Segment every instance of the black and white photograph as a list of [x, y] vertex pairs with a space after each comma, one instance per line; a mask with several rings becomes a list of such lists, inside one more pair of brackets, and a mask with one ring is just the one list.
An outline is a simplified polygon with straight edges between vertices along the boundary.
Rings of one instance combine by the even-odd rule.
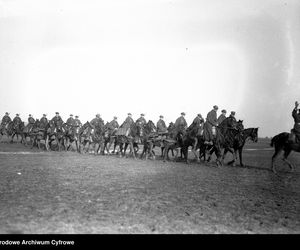
[[300, 0], [44, 0], [0, 0], [0, 235], [0, 245], [67, 245], [75, 243], [55, 237], [46, 241], [30, 240], [9, 241], [2, 235], [158, 235], [173, 234], [254, 235], [300, 234]]

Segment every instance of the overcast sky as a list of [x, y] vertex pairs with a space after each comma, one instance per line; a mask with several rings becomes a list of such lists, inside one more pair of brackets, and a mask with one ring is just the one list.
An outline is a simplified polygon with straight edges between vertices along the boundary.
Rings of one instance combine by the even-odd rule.
[[1, 118], [7, 110], [13, 118], [18, 112], [25, 121], [30, 113], [36, 118], [40, 118], [44, 112], [51, 119], [57, 110], [66, 121], [70, 113], [80, 116], [82, 121], [90, 120], [99, 112], [105, 121], [110, 121], [115, 114], [122, 123], [129, 111], [136, 120], [142, 112], [146, 114], [146, 118], [156, 122], [160, 114], [164, 115], [167, 123], [174, 121], [182, 111], [186, 111], [186, 119], [189, 124], [199, 112], [205, 117], [215, 104], [226, 111], [236, 110], [236, 118], [244, 120], [245, 127], [259, 127], [259, 137], [272, 136], [283, 131], [289, 131], [293, 125], [291, 114], [295, 101], [300, 99], [300, 1], [292, 0], [154, 0], [113, 0], [107, 1], [89, 0], [0, 0], [0, 112]]

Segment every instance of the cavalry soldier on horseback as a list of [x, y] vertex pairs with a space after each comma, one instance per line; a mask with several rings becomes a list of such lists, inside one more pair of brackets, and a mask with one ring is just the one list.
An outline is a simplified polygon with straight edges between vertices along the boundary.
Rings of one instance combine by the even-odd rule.
[[54, 113], [56, 114], [51, 120], [51, 122], [52, 120], [57, 128], [57, 124], [60, 120], [61, 123], [63, 123], [63, 121], [60, 115], [59, 116], [59, 112]]
[[1, 124], [1, 125], [5, 125], [12, 121], [10, 117], [8, 112], [6, 112], [2, 119]]
[[216, 105], [214, 105], [212, 110], [207, 114], [206, 122], [204, 124], [204, 137], [205, 141], [204, 144], [208, 144], [213, 145], [213, 141], [215, 134], [215, 127], [218, 125], [217, 120], [217, 114], [218, 106]]
[[71, 126], [74, 126], [75, 125], [75, 121], [73, 117], [73, 114], [70, 114], [70, 116], [67, 120], [66, 123]]
[[132, 123], [133, 125], [134, 121], [132, 118], [132, 114], [130, 113], [129, 112], [127, 117], [128, 118], [126, 118], [124, 123], [129, 125], [127, 126], [130, 127]]
[[96, 117], [93, 119], [92, 120], [90, 123], [92, 126], [94, 128], [100, 124], [100, 123], [104, 123], [104, 122], [100, 116], [100, 114], [96, 114]]
[[220, 125], [226, 118], [226, 114], [227, 112], [224, 108], [221, 112], [221, 113], [217, 120], [218, 125]]
[[140, 118], [137, 119], [136, 122], [138, 124], [141, 126], [142, 126], [147, 123], [144, 117], [145, 115], [142, 113], [140, 117]]
[[81, 120], [80, 122], [79, 116], [76, 115], [74, 121], [74, 125], [78, 127], [78, 126], [81, 127], [82, 125]]
[[231, 128], [235, 128], [236, 126], [237, 121], [236, 120], [235, 115], [235, 111], [231, 111], [231, 113], [229, 117], [230, 121], [230, 123], [229, 123], [231, 126]]
[[294, 126], [291, 132], [289, 140], [291, 142], [296, 142], [298, 138], [298, 141], [300, 141], [300, 110], [298, 109], [299, 105], [299, 104], [296, 100], [295, 105], [295, 107], [292, 112], [292, 116], [294, 119]]
[[164, 118], [161, 114], [159, 117], [160, 118], [157, 123], [157, 132], [160, 134], [166, 133], [167, 131], [167, 127], [163, 119]]
[[41, 125], [44, 127], [46, 127], [47, 123], [48, 123], [48, 119], [46, 118], [46, 114], [43, 114], [43, 116], [40, 120]]
[[184, 114], [186, 113], [182, 112], [180, 117], [176, 119], [175, 123], [174, 125], [176, 129], [177, 127], [178, 132], [180, 132], [184, 131], [187, 127], [187, 123], [184, 117], [186, 115]]
[[29, 114], [28, 121], [29, 124], [33, 125], [35, 123], [35, 119], [33, 118], [31, 114]]
[[19, 118], [19, 114], [16, 114], [16, 116], [13, 120], [13, 122], [16, 126], [16, 124], [20, 124], [22, 121], [20, 117]]
[[200, 127], [199, 132], [200, 135], [204, 134], [203, 133], [203, 128], [204, 120], [201, 114], [200, 113], [198, 114], [197, 115], [193, 121], [192, 124], [194, 126]]
[[119, 125], [117, 121], [117, 117], [115, 115], [113, 119], [109, 124], [109, 128], [112, 130], [117, 130], [119, 127]]

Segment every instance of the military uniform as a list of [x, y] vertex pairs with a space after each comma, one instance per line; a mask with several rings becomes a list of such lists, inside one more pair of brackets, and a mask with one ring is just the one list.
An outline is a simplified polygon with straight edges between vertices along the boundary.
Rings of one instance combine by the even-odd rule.
[[66, 123], [69, 125], [74, 126], [75, 125], [75, 121], [73, 117], [70, 117], [68, 118]]
[[44, 127], [47, 125], [48, 121], [48, 120], [44, 115], [40, 120], [40, 122], [43, 126]]
[[93, 119], [92, 120], [90, 123], [94, 128], [100, 125], [100, 123], [104, 123], [104, 122], [100, 117], [96, 117]]
[[126, 118], [124, 123], [129, 125], [129, 127], [134, 123], [134, 119], [133, 121], [132, 117], [129, 116]]
[[61, 117], [62, 116], [57, 115], [59, 116], [55, 116], [50, 120], [54, 122], [54, 123], [56, 127], [58, 122], [64, 123], [63, 122], [63, 121]]
[[34, 118], [30, 116], [28, 119], [28, 123], [30, 124], [34, 124], [35, 123], [35, 119]]
[[203, 120], [202, 116], [196, 115], [198, 116], [194, 119], [192, 124], [199, 126], [201, 126], [204, 122], [204, 118]]
[[81, 121], [77, 118], [75, 118], [74, 121], [74, 125], [77, 126], [81, 127], [82, 125]]
[[218, 125], [217, 120], [217, 111], [214, 109], [207, 114], [206, 122], [204, 124], [204, 137], [205, 141], [209, 141], [208, 142], [213, 140], [214, 136], [212, 131], [213, 127], [217, 126]]
[[5, 114], [2, 119], [1, 124], [2, 125], [8, 124], [8, 123], [12, 121], [9, 115], [7, 114]]
[[157, 132], [160, 133], [166, 133], [167, 131], [167, 127], [163, 119], [161, 117], [157, 123]]
[[20, 117], [18, 116], [17, 116], [13, 119], [13, 123], [16, 124], [20, 124], [22, 121]]
[[174, 126], [180, 131], [181, 131], [187, 128], [187, 123], [184, 117], [182, 116], [180, 116], [180, 117], [176, 119]]
[[119, 124], [118, 123], [115, 119], [113, 120], [109, 123], [109, 128], [113, 130], [114, 130], [119, 128]]
[[138, 123], [142, 126], [147, 123], [146, 122], [146, 121], [144, 117], [142, 115], [141, 117], [137, 119], [136, 123]]
[[218, 118], [217, 120], [217, 124], [219, 125], [226, 119], [226, 115], [222, 113]]

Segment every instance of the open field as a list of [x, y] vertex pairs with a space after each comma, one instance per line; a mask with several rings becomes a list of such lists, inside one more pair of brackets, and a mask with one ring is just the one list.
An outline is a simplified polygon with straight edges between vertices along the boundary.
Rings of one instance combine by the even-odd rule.
[[0, 195], [1, 199], [0, 222], [0, 234], [19, 233], [39, 234], [62, 233], [90, 234], [95, 233], [300, 233], [300, 154], [293, 152], [289, 158], [296, 166], [296, 171], [290, 174], [288, 166], [279, 161], [277, 165], [278, 175], [273, 174], [270, 170], [270, 161], [273, 151], [269, 146], [269, 139], [259, 139], [259, 143], [248, 143], [243, 154], [245, 167], [224, 166], [218, 169], [214, 164], [195, 163], [187, 164], [180, 162], [164, 162], [158, 158], [157, 160], [135, 160], [131, 158], [120, 158], [116, 156], [97, 156], [86, 154], [81, 155], [75, 152], [46, 152], [24, 146], [19, 143], [0, 143]]

